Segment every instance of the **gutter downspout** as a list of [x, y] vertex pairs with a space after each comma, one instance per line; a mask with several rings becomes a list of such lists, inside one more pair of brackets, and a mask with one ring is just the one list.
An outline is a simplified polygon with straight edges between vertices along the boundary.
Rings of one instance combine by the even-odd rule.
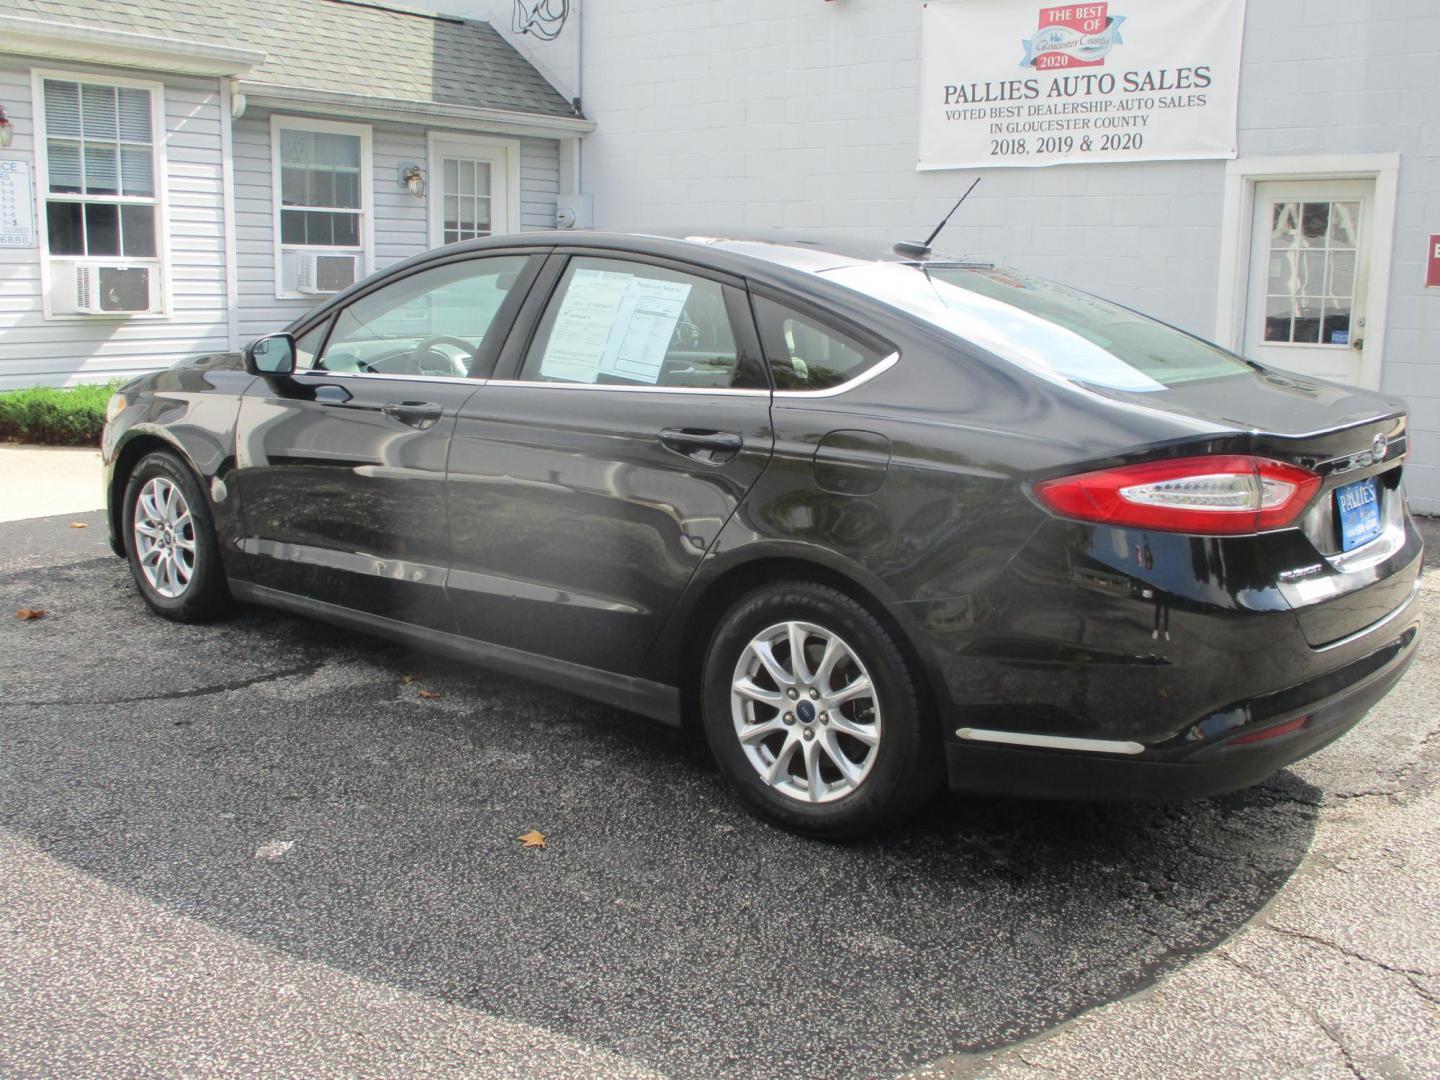
[[233, 112], [234, 96], [233, 79], [223, 77], [220, 82], [222, 169], [222, 206], [224, 238], [224, 269], [226, 314], [229, 352], [239, 351], [240, 345], [238, 282], [233, 135], [233, 125], [236, 118]]
[[[576, 56], [575, 103], [577, 112], [583, 116], [584, 10], [581, 0], [576, 0], [576, 37], [577, 41]], [[577, 194], [583, 193], [583, 136], [576, 139], [575, 190]]]

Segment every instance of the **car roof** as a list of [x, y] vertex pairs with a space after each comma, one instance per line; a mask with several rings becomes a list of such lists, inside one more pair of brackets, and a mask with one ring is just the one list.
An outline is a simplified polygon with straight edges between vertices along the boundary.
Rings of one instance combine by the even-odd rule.
[[[879, 262], [915, 265], [915, 260], [896, 256], [890, 243], [853, 235], [773, 230], [719, 231], [702, 227], [691, 229], [546, 230], [489, 238], [451, 246], [455, 250], [523, 244], [592, 247], [695, 259], [706, 251], [811, 274], [848, 266]], [[975, 262], [972, 257], [935, 253], [924, 261], [931, 265]]]

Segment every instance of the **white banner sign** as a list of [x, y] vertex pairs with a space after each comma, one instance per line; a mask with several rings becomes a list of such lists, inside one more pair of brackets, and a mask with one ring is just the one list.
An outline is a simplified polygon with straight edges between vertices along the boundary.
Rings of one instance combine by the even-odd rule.
[[1124, 0], [1055, 6], [1038, 0], [967, 0], [926, 4], [922, 22], [919, 170], [996, 166], [1043, 166], [1066, 163], [1221, 158], [1236, 157], [1236, 119], [1245, 0]]

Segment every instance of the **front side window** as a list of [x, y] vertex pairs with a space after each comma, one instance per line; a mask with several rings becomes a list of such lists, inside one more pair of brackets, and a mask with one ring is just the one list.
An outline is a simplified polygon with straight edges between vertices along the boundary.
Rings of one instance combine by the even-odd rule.
[[280, 257], [278, 292], [282, 295], [311, 295], [337, 292], [365, 275], [366, 215], [369, 211], [368, 129], [360, 126], [278, 117], [272, 119], [274, 164], [276, 230]]
[[724, 286], [717, 282], [657, 266], [609, 258], [573, 257], [540, 324], [520, 376], [524, 380], [574, 384], [716, 389], [764, 387], [763, 371], [739, 349], [727, 306]]
[[352, 302], [336, 316], [334, 328], [315, 367], [330, 371], [405, 375], [463, 377], [470, 375], [500, 308], [525, 267], [528, 256], [501, 256], [450, 263], [412, 274]]
[[319, 349], [324, 339], [325, 333], [329, 326], [330, 320], [325, 320], [320, 323], [296, 339], [295, 348], [295, 365], [298, 370], [307, 370], [314, 367]]
[[823, 390], [836, 387], [855, 378], [882, 360], [888, 353], [861, 343], [853, 337], [781, 304], [758, 296], [755, 303], [763, 347], [772, 372], [777, 390]]
[[158, 259], [156, 158], [154, 129], [155, 95], [152, 89], [54, 78], [41, 79], [45, 122], [46, 224], [49, 252], [54, 257]]

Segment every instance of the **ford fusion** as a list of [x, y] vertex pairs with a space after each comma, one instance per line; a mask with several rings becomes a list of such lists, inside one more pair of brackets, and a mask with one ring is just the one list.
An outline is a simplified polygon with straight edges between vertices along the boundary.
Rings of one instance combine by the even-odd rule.
[[698, 722], [723, 774], [756, 810], [793, 829], [834, 838], [890, 828], [942, 789], [1087, 799], [1196, 797], [1252, 785], [1348, 731], [1399, 680], [1417, 651], [1422, 544], [1405, 504], [1406, 408], [1395, 398], [1272, 370], [1085, 292], [1003, 268], [897, 244], [898, 256], [784, 240], [549, 233], [488, 239], [431, 251], [366, 279], [238, 354], [207, 355], [129, 382], [112, 401], [104, 441], [112, 539], [150, 608], [182, 623], [215, 617], [233, 601], [268, 604], [550, 684], [666, 723]]

